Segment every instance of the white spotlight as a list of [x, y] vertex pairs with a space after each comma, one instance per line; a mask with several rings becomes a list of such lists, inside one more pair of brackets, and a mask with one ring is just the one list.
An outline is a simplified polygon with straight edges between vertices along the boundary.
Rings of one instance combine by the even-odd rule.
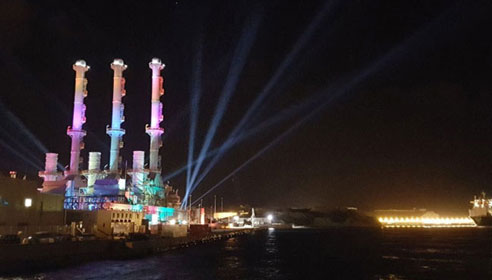
[[24, 202], [24, 206], [27, 208], [31, 207], [32, 205], [32, 199], [30, 198], [26, 198]]

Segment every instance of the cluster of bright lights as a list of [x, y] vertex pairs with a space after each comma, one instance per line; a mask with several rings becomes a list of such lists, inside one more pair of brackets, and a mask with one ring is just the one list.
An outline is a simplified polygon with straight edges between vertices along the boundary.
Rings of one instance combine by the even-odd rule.
[[397, 224], [395, 225], [384, 225], [385, 228], [465, 228], [476, 227], [476, 225], [474, 224], [459, 224], [445, 225], [441, 224], [429, 225], [417, 225], [401, 224]]
[[418, 217], [379, 217], [378, 220], [383, 226], [388, 227], [452, 227], [475, 226], [476, 224], [472, 219], [468, 217], [440, 217], [436, 218]]
[[235, 216], [236, 217], [238, 213], [236, 212], [218, 212], [214, 213], [214, 218], [217, 219], [222, 219], [231, 218], [232, 216], [233, 220]]
[[489, 205], [492, 205], [492, 199], [476, 199], [472, 202], [475, 208], [483, 208]]
[[168, 224], [171, 225], [179, 225], [179, 224], [183, 225], [187, 225], [188, 223], [188, 221], [186, 220], [181, 220], [179, 221], [175, 219], [172, 219], [168, 221]]

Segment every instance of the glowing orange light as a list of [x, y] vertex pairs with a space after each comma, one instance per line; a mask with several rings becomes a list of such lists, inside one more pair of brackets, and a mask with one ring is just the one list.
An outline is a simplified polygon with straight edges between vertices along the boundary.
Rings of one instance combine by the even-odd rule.
[[467, 217], [378, 217], [377, 220], [385, 227], [467, 227], [476, 226], [475, 222], [471, 218]]

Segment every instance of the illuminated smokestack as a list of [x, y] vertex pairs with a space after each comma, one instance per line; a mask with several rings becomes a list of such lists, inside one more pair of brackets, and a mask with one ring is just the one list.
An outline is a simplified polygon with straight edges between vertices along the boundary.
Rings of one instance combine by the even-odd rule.
[[133, 185], [142, 184], [143, 180], [144, 170], [145, 151], [133, 151], [133, 160], [132, 179]]
[[38, 189], [43, 192], [44, 192], [49, 190], [51, 186], [56, 186], [58, 181], [59, 183], [62, 179], [62, 173], [57, 171], [58, 159], [58, 154], [56, 153], [46, 153], [45, 164], [45, 170], [39, 172], [39, 176], [43, 178], [44, 182], [43, 185], [43, 189]]
[[124, 120], [124, 106], [122, 103], [122, 97], [125, 96], [125, 80], [122, 76], [123, 71], [127, 69], [127, 65], [125, 65], [122, 59], [116, 59], [111, 63], [111, 67], [114, 71], [113, 86], [112, 117], [112, 121], [111, 128], [107, 127], [107, 133], [111, 138], [110, 154], [109, 167], [110, 171], [114, 173], [118, 171], [119, 154], [119, 150], [123, 145], [122, 137], [125, 133], [125, 129], [121, 129], [121, 124]]
[[143, 151], [134, 151], [133, 154], [133, 169], [136, 170], [143, 171], [144, 165], [145, 152]]
[[56, 153], [46, 153], [45, 164], [45, 172], [46, 174], [51, 173], [56, 173], [57, 171], [58, 158], [58, 154]]
[[71, 146], [70, 169], [65, 173], [70, 174], [78, 174], [79, 172], [80, 150], [84, 148], [83, 138], [87, 132], [82, 129], [82, 125], [86, 122], [85, 113], [86, 107], [83, 101], [87, 94], [86, 85], [87, 87], [87, 79], [85, 79], [85, 72], [89, 70], [90, 68], [84, 60], [79, 60], [72, 66], [76, 73], [75, 82], [74, 107], [73, 112], [73, 119], [72, 126], [67, 127], [67, 133], [71, 138]]
[[100, 170], [101, 152], [89, 152], [88, 172], [87, 181], [87, 186], [89, 187], [93, 186], [97, 178], [97, 174], [101, 171]]
[[152, 86], [151, 109], [151, 121], [150, 128], [147, 124], [146, 131], [150, 138], [150, 143], [149, 168], [151, 172], [160, 173], [159, 154], [159, 149], [162, 143], [161, 135], [164, 133], [164, 129], [160, 127], [160, 123], [163, 119], [162, 108], [162, 104], [160, 101], [160, 97], [164, 94], [163, 85], [163, 79], [160, 74], [160, 71], [166, 66], [157, 58], [153, 58], [149, 64], [149, 68], [152, 69]]

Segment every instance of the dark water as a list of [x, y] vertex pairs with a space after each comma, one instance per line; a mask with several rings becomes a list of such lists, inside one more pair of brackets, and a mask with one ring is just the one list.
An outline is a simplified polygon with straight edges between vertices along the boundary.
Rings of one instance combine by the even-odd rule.
[[237, 237], [215, 243], [182, 249], [143, 259], [122, 261], [101, 261], [39, 274], [21, 279], [205, 279], [492, 279], [492, 229], [478, 228], [464, 228], [460, 229], [408, 229], [378, 230], [360, 229], [316, 230], [308, 229], [263, 231], [253, 235]]

